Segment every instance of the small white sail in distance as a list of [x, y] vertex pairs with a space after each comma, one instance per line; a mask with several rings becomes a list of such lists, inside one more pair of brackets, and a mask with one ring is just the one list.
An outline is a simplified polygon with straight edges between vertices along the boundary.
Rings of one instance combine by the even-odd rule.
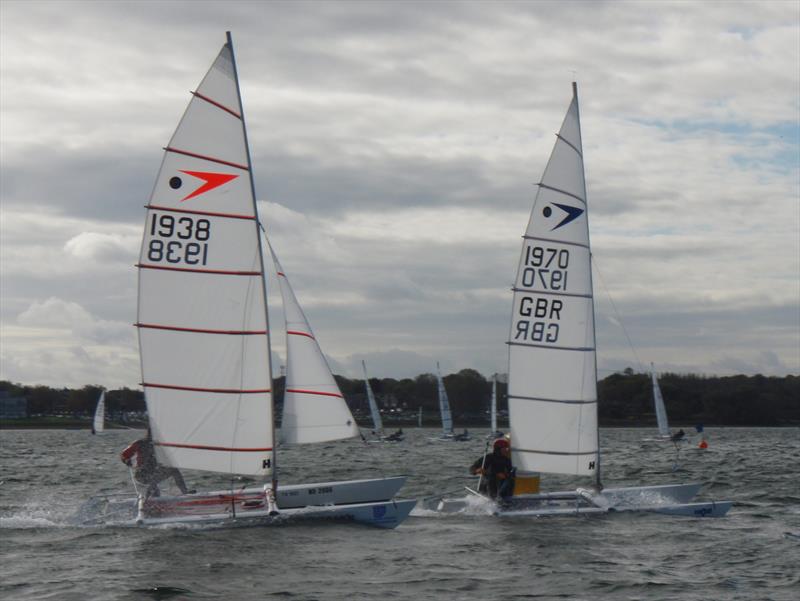
[[438, 395], [442, 425], [443, 435], [447, 436], [453, 434], [453, 422], [448, 397], [441, 374], [439, 364], [437, 361], [437, 381]]
[[105, 391], [102, 390], [96, 406], [93, 421], [93, 433], [100, 433], [104, 431], [105, 421]]
[[364, 373], [366, 393], [367, 394], [373, 425], [374, 431], [378, 434], [382, 433], [383, 427], [381, 416], [373, 391], [370, 385], [365, 363], [362, 359], [362, 365]]
[[509, 370], [508, 391], [512, 452], [515, 464], [520, 470], [578, 475], [598, 475], [599, 466], [594, 316], [586, 194], [578, 104], [577, 88], [573, 83], [573, 96], [537, 191], [523, 243], [514, 289], [513, 308], [509, 340]]
[[667, 415], [663, 398], [654, 369], [652, 362], [651, 364], [651, 373], [653, 393], [654, 404], [656, 415], [658, 428], [660, 436], [666, 438], [670, 438], [670, 432]]
[[283, 442], [305, 444], [350, 438], [360, 435], [357, 424], [350, 411], [339, 388], [274, 250], [267, 240], [277, 274], [281, 292], [286, 329], [286, 375], [281, 438]]
[[166, 149], [148, 205], [140, 257], [137, 319], [143, 383], [153, 441], [159, 462], [173, 467], [256, 476], [271, 475], [274, 457], [270, 350], [262, 258], [249, 151], [232, 47], [229, 38], [195, 92]]

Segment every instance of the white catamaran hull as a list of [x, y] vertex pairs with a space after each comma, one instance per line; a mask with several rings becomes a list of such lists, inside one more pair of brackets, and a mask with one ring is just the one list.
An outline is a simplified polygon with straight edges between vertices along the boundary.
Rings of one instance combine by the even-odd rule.
[[150, 517], [134, 520], [124, 525], [152, 526], [178, 524], [196, 524], [230, 526], [264, 526], [282, 524], [293, 522], [314, 520], [354, 522], [372, 526], [390, 529], [397, 527], [409, 514], [415, 505], [417, 500], [391, 500], [378, 502], [338, 505], [315, 505], [282, 510], [275, 514], [271, 514], [263, 502], [259, 505], [236, 512], [231, 509], [214, 513], [191, 514], [182, 516]]
[[[137, 515], [137, 498], [133, 496], [115, 497], [98, 497], [90, 501], [78, 521], [83, 524], [124, 523], [133, 520], [145, 525], [180, 523], [211, 523], [232, 520], [243, 526], [256, 520], [272, 521], [263, 488], [247, 488], [236, 491], [224, 490], [187, 495], [153, 497], [144, 502], [141, 515]], [[279, 487], [277, 502], [280, 516], [295, 516], [304, 519], [328, 518], [335, 519], [341, 518], [393, 528], [408, 515], [415, 501], [391, 500], [405, 482], [405, 476], [392, 478], [286, 485]], [[369, 516], [373, 506], [375, 515]], [[343, 511], [331, 511], [338, 507]], [[404, 510], [409, 502], [408, 511]]]
[[[732, 506], [732, 502], [690, 502], [699, 492], [701, 484], [700, 483], [665, 485], [605, 489], [600, 493], [582, 489], [515, 496], [506, 507], [492, 507], [491, 514], [501, 517], [534, 517], [588, 514], [602, 514], [616, 512], [650, 512], [693, 517], [723, 517]], [[471, 505], [466, 497], [461, 499], [442, 499], [435, 508], [439, 511], [450, 513], [463, 511]], [[466, 490], [470, 493], [486, 498], [470, 489]]]

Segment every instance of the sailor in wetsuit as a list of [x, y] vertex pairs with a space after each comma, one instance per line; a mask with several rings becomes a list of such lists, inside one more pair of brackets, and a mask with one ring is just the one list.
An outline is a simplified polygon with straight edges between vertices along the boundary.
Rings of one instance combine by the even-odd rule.
[[194, 494], [196, 490], [188, 490], [182, 475], [178, 469], [162, 466], [157, 463], [153, 443], [149, 433], [146, 437], [135, 441], [122, 451], [120, 457], [123, 462], [131, 468], [133, 455], [136, 455], [136, 465], [134, 473], [135, 480], [147, 487], [145, 498], [161, 495], [157, 484], [172, 477], [182, 494]]
[[499, 498], [506, 503], [513, 494], [514, 480], [514, 470], [510, 457], [510, 442], [503, 437], [494, 441], [492, 453], [488, 453], [474, 462], [470, 468], [470, 474], [475, 475], [480, 474], [484, 477], [481, 480], [480, 492], [487, 492], [491, 498]]

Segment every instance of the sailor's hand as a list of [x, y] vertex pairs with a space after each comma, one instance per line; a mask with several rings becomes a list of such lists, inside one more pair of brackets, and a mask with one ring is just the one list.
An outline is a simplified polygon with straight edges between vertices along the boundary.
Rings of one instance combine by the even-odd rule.
[[507, 474], [503, 473], [498, 473], [497, 476], [498, 479], [505, 479], [507, 478]]

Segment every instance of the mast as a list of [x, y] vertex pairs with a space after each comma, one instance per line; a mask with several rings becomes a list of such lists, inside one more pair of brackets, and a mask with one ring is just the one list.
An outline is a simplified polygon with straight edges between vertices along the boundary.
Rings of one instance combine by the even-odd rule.
[[[587, 228], [589, 239], [589, 246], [590, 266], [588, 274], [590, 289], [593, 295], [594, 290], [591, 263], [592, 256], [590, 239], [591, 237], [589, 225], [589, 206], [586, 185], [584, 175], [583, 184], [583, 198], [586, 202], [585, 207], [586, 212]], [[599, 425], [599, 411], [598, 409], [597, 430], [597, 465], [595, 473], [595, 483], [598, 490], [602, 490], [601, 471], [602, 462], [601, 461]], [[577, 125], [580, 139], [582, 142], [582, 137], [577, 86], [577, 82], [572, 81], [572, 87], [577, 116]], [[594, 302], [592, 302], [592, 335], [594, 342], [594, 347], [596, 350], [596, 317], [595, 313]], [[594, 356], [595, 386], [596, 388], [597, 368], [597, 354], [595, 349]], [[581, 153], [583, 152], [581, 143]]]
[[[247, 165], [254, 212], [256, 216], [255, 223], [259, 262], [262, 278], [262, 293], [264, 297], [265, 319], [267, 334], [267, 347], [268, 369], [270, 388], [274, 389], [274, 384], [272, 376], [271, 337], [270, 333], [266, 286], [266, 281], [263, 257], [263, 250], [259, 228], [263, 227], [260, 220], [257, 204], [252, 164], [240, 86], [231, 32], [226, 31], [226, 42], [231, 54], [233, 71], [236, 88], [247, 160]], [[274, 413], [271, 426], [272, 434], [272, 488], [273, 494], [277, 499], [277, 488], [278, 484], [277, 471], [277, 456], [275, 440], [275, 422]], [[274, 394], [270, 394], [270, 403], [274, 406]]]

